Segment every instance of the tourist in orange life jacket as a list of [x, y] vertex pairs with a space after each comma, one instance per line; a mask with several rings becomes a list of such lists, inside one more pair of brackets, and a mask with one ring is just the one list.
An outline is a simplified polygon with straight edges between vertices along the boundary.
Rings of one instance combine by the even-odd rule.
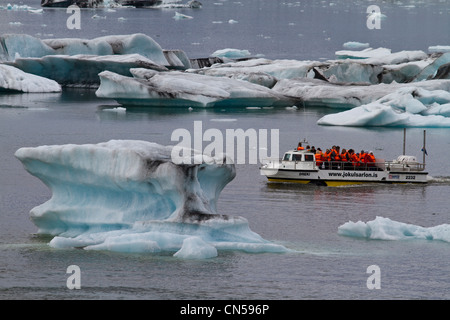
[[323, 163], [323, 153], [321, 149], [319, 148], [318, 148], [315, 154], [316, 165], [317, 165], [320, 169]]
[[348, 152], [345, 148], [343, 148], [341, 153], [340, 155], [340, 159], [343, 163], [343, 167], [346, 168], [350, 167], [348, 165], [350, 160]]
[[331, 153], [330, 149], [326, 149], [326, 151], [327, 152], [323, 153], [323, 161], [325, 165], [325, 169], [328, 169], [330, 167], [330, 163], [329, 163], [331, 159], [330, 155]]
[[332, 163], [332, 169], [336, 169], [339, 167], [339, 163], [336, 163], [340, 161], [340, 147], [338, 146], [333, 146], [330, 155], [330, 159]]
[[304, 147], [302, 147], [302, 143], [300, 141], [298, 144], [297, 150], [304, 150]]
[[366, 163], [369, 170], [373, 169], [375, 166], [375, 156], [374, 156], [372, 151], [369, 151], [365, 156], [365, 163]]
[[359, 155], [359, 156], [361, 163], [361, 169], [365, 169], [366, 165], [365, 158], [366, 154], [367, 153], [363, 150], [362, 149]]
[[364, 162], [365, 157], [366, 153], [364, 150], [361, 150], [360, 154], [359, 155], [361, 161]]
[[359, 168], [361, 164], [360, 161], [359, 155], [355, 153], [353, 149], [352, 149], [348, 152], [350, 152], [350, 157], [353, 167], [355, 170]]

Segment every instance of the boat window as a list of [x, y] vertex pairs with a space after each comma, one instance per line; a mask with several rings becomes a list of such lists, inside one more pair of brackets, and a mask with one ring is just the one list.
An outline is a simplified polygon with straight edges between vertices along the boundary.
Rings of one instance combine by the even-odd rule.
[[292, 154], [286, 153], [284, 156], [283, 160], [285, 161], [289, 161], [290, 159], [290, 155]]
[[305, 154], [305, 161], [314, 161], [314, 155], [310, 154]]
[[301, 161], [302, 155], [300, 154], [293, 154], [293, 161]]

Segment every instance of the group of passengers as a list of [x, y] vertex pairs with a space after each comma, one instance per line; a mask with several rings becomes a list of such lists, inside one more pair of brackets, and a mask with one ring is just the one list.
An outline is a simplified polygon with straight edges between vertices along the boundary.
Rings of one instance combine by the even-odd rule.
[[354, 149], [346, 149], [344, 148], [341, 150], [340, 146], [332, 146], [332, 148], [328, 149], [324, 152], [319, 148], [312, 147], [308, 145], [306, 148], [302, 147], [301, 141], [298, 145], [297, 150], [305, 150], [315, 154], [315, 160], [318, 167], [322, 169], [341, 169], [364, 170], [377, 170], [375, 165], [376, 159], [372, 151], [367, 152], [363, 150], [359, 153], [355, 153]]

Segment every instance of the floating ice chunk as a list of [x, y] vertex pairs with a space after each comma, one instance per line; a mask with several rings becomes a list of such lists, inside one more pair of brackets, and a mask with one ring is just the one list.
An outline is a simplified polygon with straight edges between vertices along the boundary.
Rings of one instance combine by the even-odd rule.
[[358, 62], [366, 64], [381, 65], [390, 65], [410, 62], [413, 61], [418, 61], [427, 59], [428, 55], [424, 52], [420, 50], [413, 51], [403, 51], [382, 55], [370, 57], [364, 60]]
[[450, 52], [450, 46], [441, 45], [437, 45], [435, 46], [429, 46], [428, 48], [428, 52], [433, 53], [443, 53]]
[[0, 36], [0, 62], [13, 61], [18, 53], [22, 57], [41, 57], [46, 55], [55, 54], [55, 51], [49, 47], [41, 40], [28, 35], [22, 34], [21, 35], [15, 34], [9, 34]]
[[[450, 64], [450, 52], [445, 52], [447, 53], [442, 54], [426, 67], [417, 75], [416, 80], [417, 81], [427, 80], [430, 79], [434, 78], [438, 76], [438, 72], [441, 67], [447, 67], [448, 69], [448, 64]], [[446, 78], [442, 76], [438, 78]], [[448, 72], [447, 75], [448, 77]]]
[[368, 48], [360, 51], [356, 51], [346, 50], [336, 51], [335, 53], [338, 59], [364, 59], [369, 58], [380, 57], [385, 56], [391, 54], [391, 50], [386, 48], [379, 48], [375, 49], [371, 48]]
[[190, 71], [210, 76], [229, 77], [239, 78], [238, 74], [247, 75], [257, 73], [259, 74], [264, 73], [278, 79], [289, 79], [306, 77], [312, 67], [321, 65], [321, 63], [314, 61], [282, 60], [273, 60], [262, 58], [252, 59], [244, 61], [216, 64], [210, 67], [197, 70], [192, 70]]
[[360, 49], [365, 49], [369, 47], [369, 43], [363, 43], [354, 41], [350, 41], [343, 44], [343, 47], [347, 49], [353, 49], [351, 50]]
[[[415, 87], [405, 87], [385, 96], [371, 103], [360, 106], [353, 109], [338, 113], [327, 115], [318, 120], [317, 124], [324, 125], [357, 126], [386, 126], [419, 127], [450, 127], [450, 118], [445, 117], [447, 110], [446, 105], [450, 98], [448, 92], [444, 90], [429, 91]], [[444, 114], [437, 114], [438, 111], [444, 111]], [[441, 108], [437, 106], [443, 104], [445, 105]], [[450, 86], [450, 81], [446, 81]]]
[[369, 239], [388, 240], [404, 240], [413, 239], [434, 240], [438, 240], [446, 242], [450, 242], [450, 224], [444, 224], [428, 228], [410, 224], [395, 221], [387, 218], [377, 216], [374, 220], [365, 223], [361, 221], [355, 222], [350, 221], [342, 225], [338, 229], [338, 234], [346, 236]]
[[5, 65], [0, 65], [0, 91], [24, 92], [28, 93], [55, 92], [60, 92], [61, 88], [59, 84], [55, 81], [31, 74], [26, 73], [21, 70], [11, 66]]
[[233, 49], [231, 48], [228, 48], [224, 49], [218, 50], [212, 53], [211, 56], [216, 57], [233, 59], [246, 58], [251, 56], [251, 53], [247, 50]]
[[83, 39], [58, 39], [42, 40], [26, 35], [21, 35], [13, 34], [0, 36], [0, 61], [13, 61], [17, 52], [22, 58], [31, 57], [43, 57], [49, 55], [65, 54], [66, 55], [88, 54], [95, 55], [115, 55], [138, 54], [153, 61], [157, 64], [168, 66], [169, 64], [165, 57], [162, 48], [151, 37], [139, 33], [130, 35], [116, 35], [101, 37], [89, 40]]
[[115, 35], [100, 37], [93, 40], [96, 41], [105, 41], [110, 44], [113, 50], [113, 54], [121, 55], [128, 54], [139, 54], [153, 61], [157, 64], [167, 66], [168, 63], [164, 55], [163, 50], [159, 44], [150, 37], [144, 34], [136, 33], [138, 34], [126, 35]]
[[76, 38], [65, 38], [61, 39], [53, 39], [43, 40], [43, 42], [50, 47], [55, 50], [55, 54], [62, 55], [75, 55], [79, 54], [100, 55], [111, 55], [114, 53], [112, 48], [110, 44], [106, 41], [78, 39]]
[[191, 16], [187, 16], [189, 15], [182, 14], [178, 12], [175, 12], [175, 14], [173, 18], [173, 19], [177, 20], [192, 19], [194, 18]]
[[180, 0], [165, 0], [161, 2], [163, 3], [153, 6], [156, 8], [170, 9], [179, 8], [200, 8], [202, 7], [202, 3], [198, 1], [194, 0], [189, 1], [185, 4], [180, 2], [182, 1]]
[[92, 16], [91, 19], [105, 19], [108, 17], [104, 16], [100, 16], [96, 14]]
[[228, 78], [206, 76], [197, 74], [174, 71], [170, 72], [156, 72], [144, 69], [131, 69], [134, 78], [126, 77], [107, 71], [100, 73], [101, 84], [96, 93], [97, 97], [112, 98], [124, 105], [147, 106], [165, 106], [198, 107], [235, 106], [241, 107], [250, 106], [257, 106], [290, 105], [292, 101], [282, 95], [272, 91], [268, 88], [247, 82]]
[[183, 244], [180, 250], [173, 255], [176, 257], [187, 259], [205, 259], [215, 257], [218, 255], [217, 250], [213, 245], [209, 244], [200, 238], [198, 237], [191, 237], [184, 239]]
[[431, 91], [438, 90], [450, 90], [450, 81], [444, 80], [434, 80], [411, 83], [400, 84], [400, 83], [366, 85], [360, 84], [337, 84], [315, 79], [299, 79], [279, 80], [272, 89], [273, 90], [291, 98], [300, 100], [304, 106], [318, 106], [334, 108], [352, 108], [371, 103], [381, 98], [402, 88], [408, 87], [421, 88]]
[[[43, 146], [33, 148], [20, 148], [14, 155], [21, 161], [28, 172], [42, 180], [52, 191], [52, 199], [30, 210], [31, 218], [41, 233], [55, 236], [50, 242], [50, 246], [56, 248], [84, 248], [88, 250], [105, 250], [125, 252], [174, 252], [179, 258], [210, 258], [217, 255], [217, 250], [242, 250], [250, 252], [287, 252], [286, 248], [266, 240], [249, 229], [248, 220], [238, 216], [221, 215], [217, 213], [217, 201], [221, 191], [235, 177], [235, 167], [227, 157], [208, 157], [208, 161], [188, 164], [176, 164], [172, 159], [175, 147], [142, 141], [113, 140], [106, 143], [78, 145]], [[193, 159], [203, 158], [201, 153], [186, 148], [186, 157]]]
[[184, 51], [180, 50], [163, 50], [163, 52], [170, 68], [177, 69], [184, 69], [182, 70], [188, 69], [192, 67], [190, 60]]
[[41, 14], [43, 13], [43, 9], [31, 9], [31, 8], [27, 10], [29, 13], [36, 14]]
[[130, 76], [130, 68], [143, 67], [163, 71], [167, 71], [166, 67], [159, 65], [148, 59], [138, 54], [126, 54], [122, 55], [106, 55], [102, 56], [92, 55], [75, 55], [71, 56], [65, 55], [51, 55], [40, 58], [22, 58], [16, 59], [12, 65], [26, 72], [34, 74], [54, 80], [63, 86], [84, 87], [98, 87], [100, 83], [99, 73], [106, 70]]

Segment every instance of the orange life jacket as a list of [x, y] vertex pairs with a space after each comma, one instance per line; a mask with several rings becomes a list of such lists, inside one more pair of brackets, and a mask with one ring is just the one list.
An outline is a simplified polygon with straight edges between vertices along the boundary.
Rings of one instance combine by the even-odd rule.
[[368, 163], [374, 163], [375, 161], [375, 156], [370, 154], [366, 154], [365, 158], [365, 162]]
[[340, 157], [341, 161], [345, 161], [345, 162], [349, 161], [349, 159], [348, 152], [344, 152], [346, 153], [341, 153]]
[[316, 165], [319, 166], [322, 164], [323, 160], [323, 153], [321, 151], [317, 151], [315, 155]]
[[357, 154], [353, 154], [351, 157], [352, 164], [355, 166], [360, 166], [360, 159]]
[[367, 153], [360, 153], [360, 161], [363, 161], [361, 162], [366, 163], [366, 157]]
[[[330, 156], [332, 161], [338, 161], [342, 160], [340, 158], [340, 156], [337, 150], [333, 149], [331, 152]], [[334, 159], [332, 158], [334, 155]]]

